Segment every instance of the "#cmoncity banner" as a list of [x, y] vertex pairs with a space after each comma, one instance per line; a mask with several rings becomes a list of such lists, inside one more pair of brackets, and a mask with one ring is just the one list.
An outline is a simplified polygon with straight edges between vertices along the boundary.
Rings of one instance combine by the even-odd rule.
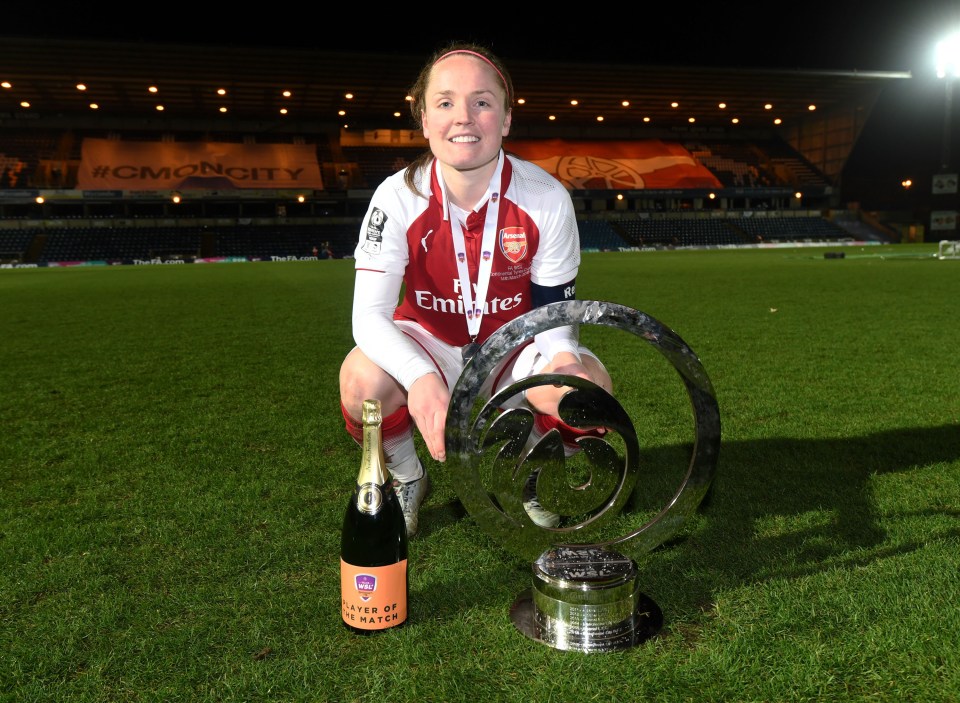
[[293, 189], [324, 189], [315, 146], [303, 144], [252, 144], [209, 142], [143, 142], [85, 138], [81, 150], [81, 161], [78, 171], [78, 188], [86, 190]]

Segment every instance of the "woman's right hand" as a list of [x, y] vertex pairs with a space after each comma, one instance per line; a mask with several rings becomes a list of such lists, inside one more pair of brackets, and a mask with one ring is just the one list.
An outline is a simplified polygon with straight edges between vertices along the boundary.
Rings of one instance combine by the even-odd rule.
[[445, 461], [445, 425], [450, 396], [449, 389], [437, 373], [429, 373], [415, 380], [408, 390], [407, 399], [408, 410], [420, 433], [433, 459], [441, 462]]

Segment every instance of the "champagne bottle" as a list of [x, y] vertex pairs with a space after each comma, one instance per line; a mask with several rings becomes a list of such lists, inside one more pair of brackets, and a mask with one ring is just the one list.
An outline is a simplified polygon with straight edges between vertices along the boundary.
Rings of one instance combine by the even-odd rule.
[[381, 430], [382, 416], [380, 400], [364, 400], [362, 411], [363, 433], [363, 452], [355, 489], [347, 506], [341, 534], [341, 595], [343, 624], [350, 630], [360, 634], [368, 634], [402, 625], [407, 621], [408, 579], [408, 543], [401, 505], [393, 489], [383, 451]]

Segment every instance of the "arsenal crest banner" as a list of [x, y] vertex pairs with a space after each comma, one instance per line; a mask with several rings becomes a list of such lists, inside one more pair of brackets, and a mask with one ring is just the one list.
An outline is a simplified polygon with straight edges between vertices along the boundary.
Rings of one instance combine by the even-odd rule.
[[656, 140], [628, 141], [575, 141], [554, 139], [550, 140], [509, 141], [504, 143], [504, 149], [538, 165], [553, 175], [570, 190], [698, 189], [721, 189], [723, 184], [686, 149], [681, 144]]
[[78, 188], [85, 190], [171, 190], [243, 188], [258, 189], [324, 189], [315, 146], [294, 144], [252, 144], [205, 142], [140, 142], [85, 138], [82, 143], [81, 162], [78, 171]]

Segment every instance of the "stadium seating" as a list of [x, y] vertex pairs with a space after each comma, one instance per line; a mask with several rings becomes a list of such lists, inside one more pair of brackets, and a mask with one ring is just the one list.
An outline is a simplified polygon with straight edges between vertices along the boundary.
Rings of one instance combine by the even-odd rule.
[[57, 148], [58, 135], [54, 131], [6, 130], [0, 131], [0, 188], [24, 188], [36, 186], [36, 177], [42, 158], [50, 158]]
[[655, 219], [644, 217], [633, 217], [619, 220], [618, 224], [622, 229], [630, 246], [643, 248], [648, 247], [672, 247], [711, 246], [743, 244], [744, 240], [724, 220], [671, 218]]
[[756, 218], [744, 217], [736, 219], [736, 226], [755, 241], [821, 241], [828, 242], [851, 238], [849, 232], [821, 217], [806, 217], [768, 217]]
[[323, 225], [249, 226], [239, 226], [221, 229], [216, 232], [215, 256], [234, 256], [299, 258], [312, 256], [313, 247], [322, 248], [323, 243], [328, 243], [336, 258], [352, 255], [358, 236], [360, 222]]
[[23, 261], [35, 236], [34, 231], [16, 229], [18, 230], [0, 230], [0, 262], [9, 261]]
[[346, 160], [357, 164], [359, 168], [363, 187], [374, 188], [378, 185], [387, 177], [404, 168], [415, 159], [424, 151], [424, 147], [345, 146], [341, 149]]
[[46, 242], [41, 255], [41, 261], [133, 260], [138, 259], [197, 257], [200, 252], [200, 235], [195, 231], [178, 228], [163, 228], [151, 230], [64, 228], [46, 231]]
[[627, 246], [628, 244], [608, 220], [596, 220], [582, 219], [577, 221], [580, 236], [581, 248], [587, 250], [615, 251]]
[[[423, 152], [423, 144], [338, 144], [328, 134], [269, 134], [269, 141], [315, 144], [326, 190], [314, 192], [308, 204], [282, 203], [262, 194], [247, 198], [240, 188], [235, 199], [203, 196], [173, 207], [166, 199], [98, 196], [61, 198], [44, 206], [46, 214], [36, 217], [36, 207], [25, 198], [0, 197], [0, 220], [41, 220], [42, 225], [0, 231], [0, 260], [43, 262], [207, 257], [296, 258], [312, 256], [313, 248], [328, 244], [337, 258], [352, 255], [370, 191], [385, 178], [406, 166]], [[626, 248], [651, 248], [737, 246], [781, 242], [833, 242], [881, 235], [848, 218], [837, 224], [814, 207], [800, 211], [789, 188], [804, 186], [826, 194], [829, 185], [826, 178], [784, 142], [729, 139], [703, 135], [681, 141], [684, 147], [719, 179], [728, 192], [726, 202], [705, 206], [683, 192], [634, 193], [627, 207], [594, 204], [613, 197], [610, 193], [575, 192], [582, 249], [589, 251], [614, 251]], [[66, 134], [52, 130], [11, 129], [0, 133], [0, 162], [17, 165], [22, 189], [28, 176], [31, 188], [75, 187], [70, 172], [54, 174], [67, 183], [53, 183], [52, 163], [72, 163], [74, 178], [83, 136], [143, 141], [196, 140], [254, 142], [258, 137], [230, 132], [171, 132], [145, 128], [122, 131], [76, 130]], [[348, 168], [347, 182], [337, 176]]]
[[[30, 250], [38, 252], [34, 262], [115, 261], [240, 257], [259, 259], [312, 257], [314, 247], [319, 248], [324, 259], [327, 246], [336, 259], [352, 256], [361, 223], [359, 217], [322, 224], [252, 224], [185, 226], [136, 225], [100, 227], [72, 226], [0, 230], [0, 261], [27, 261]], [[853, 234], [846, 228], [817, 216], [708, 217], [670, 216], [650, 217], [642, 212], [612, 218], [577, 218], [583, 251], [616, 251], [627, 249], [735, 246], [782, 242], [837, 242], [853, 239]]]

